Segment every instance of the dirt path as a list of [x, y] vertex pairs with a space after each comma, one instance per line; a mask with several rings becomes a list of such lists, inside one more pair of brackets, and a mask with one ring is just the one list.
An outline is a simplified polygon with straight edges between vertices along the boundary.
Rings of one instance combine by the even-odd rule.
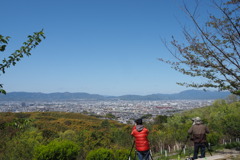
[[[233, 150], [227, 149], [222, 149], [224, 150], [220, 150], [212, 153], [212, 157], [209, 153], [206, 155], [206, 158], [200, 158], [196, 160], [240, 160], [240, 151]], [[160, 160], [159, 157], [153, 157], [154, 160]], [[184, 160], [184, 158], [181, 158], [181, 160]], [[178, 160], [176, 159], [171, 159], [174, 160]]]
[[240, 151], [233, 150], [227, 149], [223, 149], [225, 150], [221, 150], [214, 152], [212, 156], [208, 155], [207, 154], [206, 158], [200, 158], [196, 160], [240, 160]]

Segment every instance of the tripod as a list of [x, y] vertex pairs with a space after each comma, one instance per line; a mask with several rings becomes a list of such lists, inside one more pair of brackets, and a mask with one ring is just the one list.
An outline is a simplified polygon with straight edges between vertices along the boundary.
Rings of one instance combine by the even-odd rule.
[[[131, 160], [131, 155], [135, 142], [134, 140], [133, 143], [128, 157], [128, 160]], [[151, 159], [152, 160], [153, 160], [151, 150], [149, 150], [149, 156]], [[136, 160], [137, 151], [135, 151], [134, 158], [134, 160]]]
[[209, 144], [206, 142], [205, 144], [207, 145], [205, 145], [210, 155], [212, 156], [212, 154], [209, 148]]
[[150, 151], [150, 158], [153, 160], [152, 155], [151, 149]]
[[[135, 142], [134, 140], [129, 154], [128, 159], [129, 160], [131, 159], [131, 153], [133, 149]], [[136, 156], [136, 152], [134, 158], [134, 160]]]

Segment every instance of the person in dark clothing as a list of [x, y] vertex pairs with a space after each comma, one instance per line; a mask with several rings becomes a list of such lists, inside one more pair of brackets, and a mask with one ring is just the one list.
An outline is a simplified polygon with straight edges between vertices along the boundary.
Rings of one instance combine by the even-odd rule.
[[137, 151], [137, 153], [139, 160], [149, 160], [150, 152], [150, 147], [149, 142], [147, 137], [149, 133], [148, 129], [143, 126], [142, 119], [139, 119], [135, 120], [135, 125], [132, 130], [131, 134], [134, 138], [135, 136], [135, 147]]
[[204, 158], [205, 157], [206, 143], [207, 143], [206, 138], [206, 134], [210, 133], [209, 132], [209, 131], [208, 127], [204, 125], [199, 117], [197, 117], [194, 119], [194, 123], [188, 131], [188, 135], [189, 133], [192, 137], [192, 139], [194, 143], [194, 154], [193, 159], [197, 159], [198, 157], [199, 148], [201, 150], [201, 154], [200, 158]]

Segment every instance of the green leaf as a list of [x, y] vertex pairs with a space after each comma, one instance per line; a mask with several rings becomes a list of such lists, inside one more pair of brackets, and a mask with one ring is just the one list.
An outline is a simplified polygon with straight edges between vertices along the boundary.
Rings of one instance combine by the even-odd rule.
[[5, 94], [6, 96], [6, 91], [2, 89], [0, 89], [0, 93], [3, 94]]
[[0, 51], [4, 52], [3, 51], [5, 50], [6, 46], [7, 45], [1, 45], [0, 47]]

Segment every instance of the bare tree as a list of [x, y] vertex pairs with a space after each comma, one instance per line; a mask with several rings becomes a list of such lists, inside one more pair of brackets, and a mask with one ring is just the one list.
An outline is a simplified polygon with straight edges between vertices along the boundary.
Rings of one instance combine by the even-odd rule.
[[191, 32], [185, 28], [183, 28], [183, 33], [186, 41], [185, 45], [179, 42], [172, 36], [171, 46], [175, 49], [170, 48], [166, 42], [165, 44], [168, 49], [172, 55], [176, 58], [176, 61], [165, 60], [161, 58], [159, 60], [166, 63], [171, 65], [174, 69], [186, 75], [194, 77], [198, 77], [198, 76], [206, 78], [206, 81], [201, 83], [190, 83], [182, 82], [184, 83], [177, 82], [177, 84], [189, 87], [202, 88], [217, 88], [221, 91], [223, 90], [227, 90], [236, 95], [240, 95], [240, 49], [240, 24], [239, 26], [240, 19], [239, 14], [240, 16], [240, 0], [227, 0], [229, 1], [219, 3], [212, 1], [217, 10], [221, 12], [221, 17], [219, 18], [209, 13], [209, 21], [205, 22], [205, 26], [201, 27], [195, 15], [195, 12], [191, 13], [186, 5], [184, 3], [184, 11], [189, 17], [192, 21], [196, 28], [196, 32]]

